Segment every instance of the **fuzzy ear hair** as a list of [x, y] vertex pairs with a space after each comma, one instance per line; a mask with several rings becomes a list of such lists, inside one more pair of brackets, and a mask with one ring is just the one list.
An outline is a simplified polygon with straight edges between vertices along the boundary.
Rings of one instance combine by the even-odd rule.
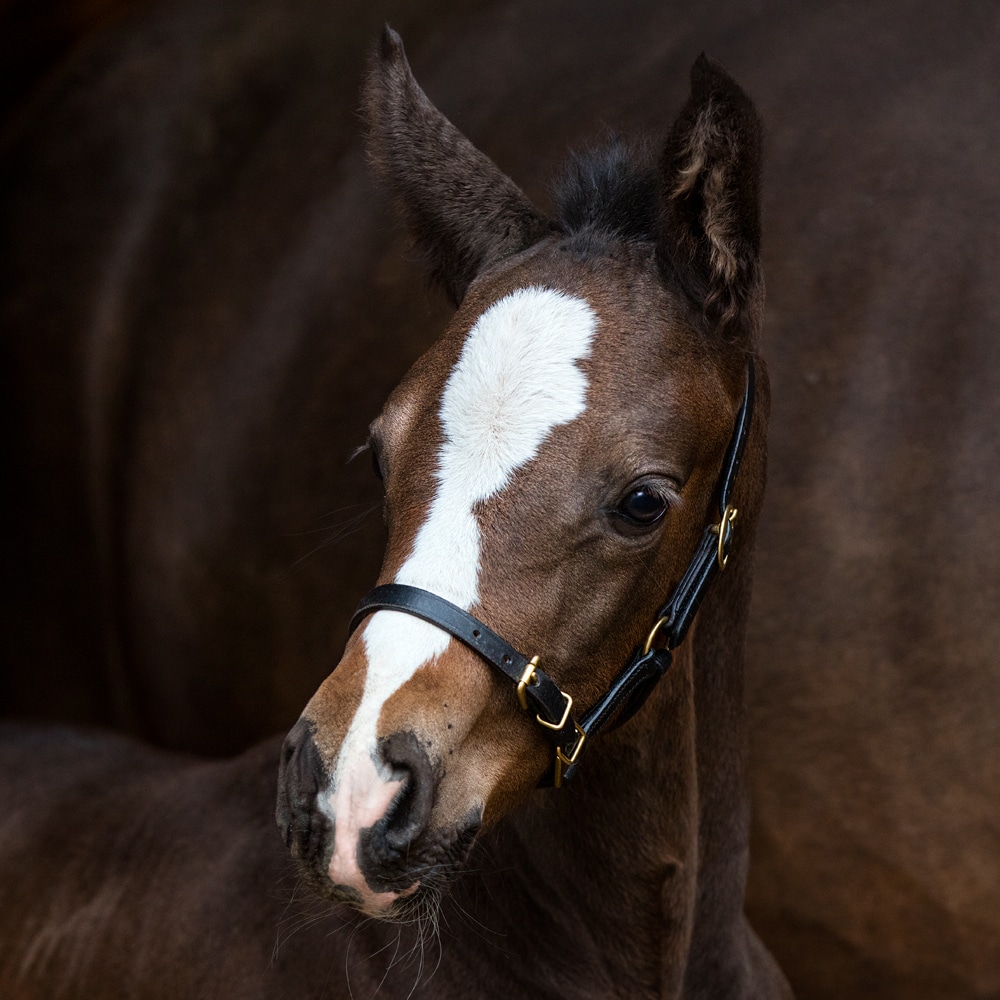
[[763, 289], [760, 265], [760, 229], [759, 184], [761, 153], [761, 125], [751, 100], [725, 70], [702, 54], [692, 68], [690, 97], [669, 134], [660, 162], [660, 228], [657, 254], [665, 280], [675, 279], [703, 314], [710, 325], [729, 340], [755, 341], [761, 320]]
[[527, 248], [551, 230], [551, 224], [531, 204], [521, 190], [463, 136], [427, 98], [412, 75], [399, 35], [386, 25], [375, 54], [363, 93], [363, 103], [369, 130], [368, 151], [375, 168], [398, 202], [414, 242], [428, 262], [431, 277], [441, 285], [456, 306], [477, 274], [486, 265]]

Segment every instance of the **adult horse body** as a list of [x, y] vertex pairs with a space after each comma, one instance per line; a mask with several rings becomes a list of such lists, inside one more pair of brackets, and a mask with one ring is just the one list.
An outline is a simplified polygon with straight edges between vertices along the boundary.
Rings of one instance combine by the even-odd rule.
[[[376, 917], [438, 921], [442, 884], [467, 864], [508, 875], [469, 911], [504, 943], [500, 949], [469, 927], [449, 933], [428, 989], [434, 996], [786, 998], [789, 986], [742, 914], [748, 834], [742, 651], [750, 593], [752, 542], [762, 497], [768, 393], [765, 368], [755, 355], [763, 302], [759, 260], [759, 125], [750, 101], [723, 71], [702, 56], [692, 70], [692, 91], [656, 165], [619, 142], [575, 160], [559, 192], [559, 213], [550, 221], [427, 100], [410, 73], [398, 36], [386, 29], [366, 95], [372, 151], [438, 280], [460, 307], [444, 335], [395, 389], [370, 435], [384, 489], [389, 538], [381, 580], [337, 670], [324, 683], [283, 745], [277, 821], [305, 879], [323, 894]], [[227, 777], [256, 786], [261, 757], [198, 769], [194, 776], [150, 753], [136, 763], [109, 741], [71, 763], [63, 740], [14, 740], [7, 768], [19, 775], [14, 802], [35, 782], [38, 804], [18, 808], [3, 830], [5, 911], [30, 915], [4, 965], [5, 992], [63, 991], [91, 997], [189, 988], [213, 953], [202, 948], [193, 973], [144, 956], [180, 913], [147, 879], [146, 857], [163, 857], [162, 875], [219, 922], [218, 905], [255, 911], [268, 852], [239, 795], [220, 797], [237, 833], [234, 859], [203, 884], [206, 830], [192, 829], [184, 801], [215, 803]], [[350, 943], [378, 954], [394, 933], [356, 920], [353, 931], [316, 948], [291, 978], [211, 975], [213, 996], [297, 995], [305, 982], [340, 996], [328, 968]], [[157, 829], [95, 862], [87, 852], [45, 888], [38, 854], [59, 853], [75, 830], [41, 833], [68, 800], [92, 851], [109, 828], [136, 830], [117, 792], [88, 798], [94, 779], [127, 789], [126, 807]], [[541, 656], [497, 676], [453, 634], [475, 646], [488, 628], [479, 618]], [[74, 914], [87, 890], [99, 901], [89, 918], [129, 956], [122, 967], [56, 915]], [[549, 771], [560, 786], [565, 768], [583, 768], [570, 795], [524, 804]], [[252, 955], [272, 938], [267, 920], [243, 937]], [[580, 714], [609, 688], [623, 692], [598, 713]], [[178, 823], [197, 860], [170, 851]], [[500, 670], [517, 654], [494, 638]], [[154, 915], [129, 939], [137, 908]], [[471, 622], [471, 632], [440, 624], [457, 615]], [[637, 718], [614, 732], [600, 730], [636, 710]], [[416, 596], [423, 620], [399, 613]], [[377, 993], [381, 982], [366, 969], [366, 992]], [[39, 776], [56, 768], [65, 778], [44, 784]], [[230, 871], [239, 889], [217, 887]]]
[[[998, 470], [997, 156], [996, 5], [909, 0], [869, 5], [635, 3], [500, 4], [438, 24], [442, 6], [405, 19], [428, 88], [529, 191], [541, 190], [540, 166], [591, 127], [594, 117], [647, 127], [661, 118], [650, 97], [702, 46], [721, 57], [754, 94], [770, 130], [764, 189], [770, 371], [776, 390], [769, 487], [748, 649], [755, 798], [749, 911], [802, 997], [859, 995], [934, 1000], [994, 997], [1000, 989], [997, 785], [997, 537], [992, 524]], [[328, 669], [328, 649], [375, 570], [376, 530], [342, 541], [339, 572], [322, 556], [288, 568], [302, 551], [287, 540], [336, 504], [370, 500], [358, 471], [335, 462], [362, 434], [373, 407], [345, 374], [378, 357], [368, 374], [378, 399], [408, 365], [432, 320], [365, 200], [361, 161], [336, 134], [350, 130], [357, 51], [382, 12], [340, 17], [328, 3], [285, 9], [241, 2], [153, 7], [80, 50], [3, 139], [4, 230], [10, 241], [2, 275], [7, 464], [17, 485], [6, 554], [5, 709], [116, 721], [173, 746], [231, 750], [287, 722]], [[113, 713], [106, 694], [125, 689]], [[106, 662], [123, 668], [105, 682]]]

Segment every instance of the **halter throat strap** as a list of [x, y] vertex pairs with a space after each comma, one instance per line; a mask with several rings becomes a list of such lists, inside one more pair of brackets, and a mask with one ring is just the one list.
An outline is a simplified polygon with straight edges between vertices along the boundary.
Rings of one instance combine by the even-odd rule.
[[604, 695], [577, 720], [573, 712], [573, 701], [539, 665], [539, 657], [528, 658], [472, 614], [428, 590], [401, 584], [387, 584], [374, 588], [361, 601], [349, 625], [352, 633], [367, 616], [381, 609], [404, 612], [437, 626], [466, 645], [513, 683], [522, 709], [535, 715], [539, 728], [554, 749], [553, 763], [539, 784], [559, 786], [575, 774], [585, 744], [602, 729], [619, 727], [639, 710], [672, 663], [672, 652], [682, 642], [712, 581], [728, 563], [738, 511], [730, 505], [752, 420], [755, 385], [753, 360], [748, 358], [745, 391], [717, 483], [718, 521], [707, 526], [686, 570], [666, 604], [660, 609], [643, 647], [637, 648]]

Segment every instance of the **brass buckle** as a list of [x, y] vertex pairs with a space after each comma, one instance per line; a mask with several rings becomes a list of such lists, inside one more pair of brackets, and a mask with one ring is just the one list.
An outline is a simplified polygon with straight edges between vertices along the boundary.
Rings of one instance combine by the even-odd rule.
[[557, 747], [555, 751], [554, 778], [553, 783], [555, 788], [561, 788], [565, 768], [575, 764], [579, 757], [587, 737], [578, 723], [574, 719], [574, 726], [578, 737], [569, 756], [564, 753], [562, 747]]
[[552, 730], [557, 731], [562, 730], [569, 718], [573, 703], [572, 697], [565, 692], [559, 691], [566, 700], [565, 708], [561, 720], [557, 723], [550, 723], [543, 719], [540, 715], [536, 714], [536, 720], [543, 726]]
[[659, 631], [667, 622], [667, 617], [661, 617], [656, 621], [646, 639], [643, 649], [643, 656], [650, 654], [653, 644]]
[[[574, 718], [573, 724], [577, 734], [577, 738], [569, 755], [564, 754], [562, 746], [555, 749], [554, 787], [561, 787], [564, 770], [576, 762], [586, 739], [586, 734]], [[525, 689], [527, 685], [537, 683], [536, 669], [539, 663], [539, 656], [535, 655], [528, 663], [517, 685], [517, 697], [523, 710], [529, 711]], [[542, 718], [540, 714], [536, 713], [536, 721], [543, 726], [557, 732], [562, 730], [570, 718], [573, 704], [573, 698], [565, 692], [560, 691], [565, 700], [564, 711], [559, 723], [551, 723]]]
[[712, 526], [712, 531], [718, 535], [717, 557], [720, 570], [724, 569], [728, 562], [729, 554], [726, 550], [732, 535], [733, 526], [738, 514], [738, 509], [727, 505], [720, 520], [719, 524]]
[[525, 692], [525, 687], [529, 684], [537, 683], [537, 677], [535, 670], [539, 663], [539, 656], [535, 655], [528, 663], [517, 686], [516, 690], [518, 699], [523, 711], [528, 711], [528, 707], [527, 698]]

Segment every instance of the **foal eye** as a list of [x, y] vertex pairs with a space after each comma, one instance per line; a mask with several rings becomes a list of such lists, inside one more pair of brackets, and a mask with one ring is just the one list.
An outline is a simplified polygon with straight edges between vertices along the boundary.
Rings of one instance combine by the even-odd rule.
[[616, 509], [616, 513], [627, 522], [638, 527], [650, 527], [654, 525], [663, 517], [668, 505], [666, 499], [659, 493], [649, 486], [640, 486], [629, 492], [623, 499]]
[[372, 446], [371, 453], [372, 467], [375, 475], [379, 481], [383, 481], [383, 474], [376, 449]]

